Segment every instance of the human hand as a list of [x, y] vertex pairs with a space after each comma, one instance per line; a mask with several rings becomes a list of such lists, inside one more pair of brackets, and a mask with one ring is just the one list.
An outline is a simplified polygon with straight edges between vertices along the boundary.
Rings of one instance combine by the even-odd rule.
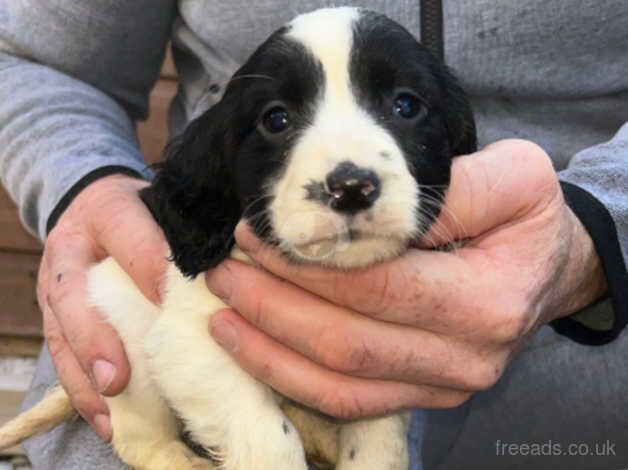
[[38, 277], [38, 300], [43, 313], [45, 338], [61, 382], [75, 407], [81, 415], [106, 442], [112, 437], [108, 408], [101, 395], [112, 396], [122, 391], [130, 378], [130, 368], [121, 341], [113, 327], [104, 321], [102, 314], [88, 306], [86, 297], [87, 273], [91, 265], [111, 255], [133, 279], [146, 297], [155, 303], [159, 301], [159, 283], [166, 270], [168, 249], [164, 236], [138, 195], [138, 191], [148, 183], [127, 176], [111, 175], [95, 181], [79, 193], [63, 213], [47, 238]]
[[499, 379], [511, 357], [540, 325], [577, 311], [602, 294], [607, 287], [591, 239], [565, 202], [552, 163], [543, 150], [530, 142], [505, 139], [474, 154], [454, 159], [452, 178], [442, 214], [422, 243], [436, 246], [451, 240], [467, 240], [463, 247], [451, 252], [411, 249], [403, 256], [362, 270], [342, 271], [313, 266], [290, 264], [273, 249], [257, 240], [243, 223], [235, 233], [239, 246], [264, 270], [230, 259], [208, 274], [208, 287], [234, 309], [218, 311], [211, 319], [212, 335], [246, 370], [286, 396], [331, 415], [346, 418], [375, 415], [410, 407], [451, 407], [463, 403], [473, 392], [489, 388]]

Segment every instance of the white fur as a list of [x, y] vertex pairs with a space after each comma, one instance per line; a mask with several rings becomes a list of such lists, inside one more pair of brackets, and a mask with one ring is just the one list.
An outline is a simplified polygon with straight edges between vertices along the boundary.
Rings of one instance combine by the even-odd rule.
[[[299, 139], [290, 155], [286, 170], [270, 189], [274, 199], [270, 206], [271, 221], [286, 246], [298, 257], [303, 252], [302, 245], [314, 244], [328, 256], [320, 256], [315, 259], [323, 264], [345, 267], [364, 266], [399, 254], [405, 247], [406, 240], [414, 237], [418, 228], [416, 219], [419, 189], [407, 166], [403, 153], [390, 133], [376, 122], [356, 101], [350, 86], [349, 65], [353, 39], [353, 25], [358, 17], [358, 9], [345, 7], [334, 9], [323, 9], [297, 17], [292, 23], [288, 35], [305, 45], [322, 65], [325, 81], [325, 93], [319, 97], [313, 122]], [[311, 181], [325, 181], [327, 175], [341, 162], [346, 160], [375, 172], [381, 181], [381, 195], [370, 209], [359, 213], [349, 219], [341, 217], [328, 207], [307, 199], [306, 185]], [[350, 228], [367, 234], [366, 238], [338, 247], [323, 248], [315, 244], [344, 237]], [[301, 214], [299, 223], [292, 223], [296, 214]], [[312, 228], [304, 235], [304, 225]], [[325, 25], [325, 31], [322, 35], [320, 25]]]
[[[165, 301], [160, 310], [145, 299], [130, 279], [111, 257], [90, 270], [88, 287], [92, 304], [104, 312], [123, 340], [133, 371], [129, 385], [119, 396], [107, 398], [112, 420], [114, 449], [124, 461], [137, 468], [156, 469], [214, 468], [210, 462], [194, 457], [178, 438], [178, 430], [172, 410], [181, 417], [194, 440], [208, 449], [214, 449], [224, 470], [303, 470], [307, 469], [302, 443], [287, 417], [282, 412], [276, 394], [268, 387], [247, 375], [215, 341], [208, 332], [208, 318], [225, 305], [207, 290], [203, 275], [189, 281], [172, 265], [168, 271]], [[341, 426], [338, 451], [339, 469], [407, 469], [406, 426], [400, 426], [399, 415], [393, 416], [367, 421], [357, 421]], [[364, 457], [352, 459], [346, 457], [351, 448], [362, 449]], [[290, 432], [284, 433], [284, 422], [290, 427]]]
[[[224, 470], [307, 470], [302, 442], [280, 407], [281, 400], [270, 388], [251, 377], [214, 341], [208, 331], [208, 317], [226, 305], [209, 292], [202, 275], [193, 280], [186, 279], [173, 264], [168, 270], [164, 304], [159, 308], [147, 301], [129, 278], [113, 259], [107, 259], [90, 271], [89, 290], [91, 303], [104, 312], [123, 340], [132, 368], [131, 382], [121, 395], [106, 399], [111, 410], [114, 448], [123, 460], [137, 468], [158, 469], [214, 468], [210, 462], [192, 456], [180, 440], [174, 414], [180, 417], [194, 440], [213, 453]], [[322, 63], [326, 82], [325, 93], [320, 99], [313, 124], [297, 142], [286, 170], [271, 188], [274, 199], [270, 208], [272, 224], [292, 246], [327, 250], [329, 256], [315, 258], [322, 263], [345, 267], [361, 266], [398, 254], [415, 231], [418, 188], [394, 139], [357, 104], [349, 85], [348, 64], [352, 43], [352, 27], [359, 14], [355, 8], [321, 10], [295, 18], [289, 34], [309, 48]], [[401, 470], [407, 468], [406, 416], [399, 414], [377, 419], [359, 420], [336, 427], [330, 425], [327, 438], [318, 433], [317, 442], [337, 442], [338, 470]], [[382, 182], [382, 193], [372, 208], [357, 215], [349, 222], [326, 208], [306, 200], [304, 186], [311, 180], [324, 181], [327, 174], [344, 159], [375, 171]], [[342, 231], [351, 228], [369, 233], [370, 237], [342, 245]], [[301, 414], [299, 429], [308, 430], [306, 414]], [[304, 226], [309, 226], [308, 241], [300, 239]], [[320, 417], [313, 417], [309, 427], [315, 426]]]

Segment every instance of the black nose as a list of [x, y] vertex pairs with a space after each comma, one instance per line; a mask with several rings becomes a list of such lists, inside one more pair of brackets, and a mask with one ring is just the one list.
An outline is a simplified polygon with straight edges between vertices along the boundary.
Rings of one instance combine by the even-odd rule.
[[376, 174], [371, 170], [359, 167], [350, 162], [341, 162], [326, 178], [327, 187], [331, 196], [330, 204], [332, 209], [341, 212], [352, 214], [371, 207], [380, 194], [381, 190], [381, 186], [380, 181]]

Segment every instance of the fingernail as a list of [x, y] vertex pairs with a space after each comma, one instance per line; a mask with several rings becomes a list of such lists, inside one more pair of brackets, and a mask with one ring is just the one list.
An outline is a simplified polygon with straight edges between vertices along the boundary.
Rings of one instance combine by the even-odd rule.
[[210, 290], [218, 297], [225, 301], [231, 297], [232, 287], [232, 275], [230, 269], [223, 264], [208, 272], [207, 277], [207, 283]]
[[93, 427], [95, 431], [105, 442], [109, 442], [112, 436], [112, 432], [110, 419], [107, 415], [101, 414], [96, 414], [93, 419]]
[[103, 360], [96, 360], [92, 367], [92, 375], [94, 383], [99, 393], [101, 393], [107, 390], [114, 378], [116, 369], [110, 362]]
[[225, 349], [232, 353], [237, 351], [239, 343], [239, 338], [236, 330], [233, 324], [217, 315], [211, 317], [210, 323], [211, 333], [215, 340]]
[[237, 240], [238, 245], [241, 249], [250, 253], [257, 251], [261, 245], [261, 241], [255, 235], [248, 224], [247, 220], [240, 220], [234, 232]]

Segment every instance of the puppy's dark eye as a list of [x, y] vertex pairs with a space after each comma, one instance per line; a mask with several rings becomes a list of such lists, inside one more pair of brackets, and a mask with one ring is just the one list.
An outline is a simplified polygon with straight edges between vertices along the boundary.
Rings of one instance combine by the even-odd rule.
[[423, 105], [419, 98], [408, 92], [402, 92], [396, 96], [393, 102], [393, 110], [394, 114], [405, 119], [412, 119], [418, 116], [423, 111]]
[[289, 123], [289, 115], [286, 109], [280, 106], [275, 106], [264, 113], [261, 123], [266, 131], [272, 134], [277, 134], [283, 132], [288, 127]]

